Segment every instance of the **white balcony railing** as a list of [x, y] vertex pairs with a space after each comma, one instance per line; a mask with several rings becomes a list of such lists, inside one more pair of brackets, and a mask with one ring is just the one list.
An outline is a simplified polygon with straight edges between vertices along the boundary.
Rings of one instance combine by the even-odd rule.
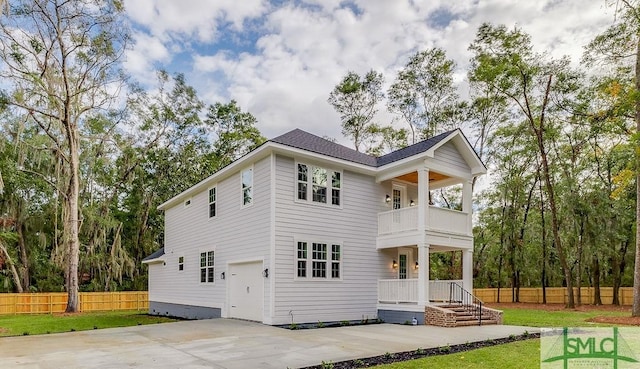
[[[378, 214], [378, 236], [397, 234], [403, 232], [416, 231], [418, 228], [418, 207], [414, 206], [390, 211], [382, 212]], [[442, 208], [430, 205], [428, 221], [425, 229], [429, 229], [451, 233], [462, 234], [469, 234], [468, 225], [468, 214], [460, 211]]]
[[405, 208], [383, 212], [378, 214], [378, 235], [384, 235], [417, 230], [418, 228], [418, 207], [407, 207]]
[[427, 226], [427, 229], [431, 229], [450, 233], [465, 234], [469, 234], [468, 225], [468, 214], [460, 211], [437, 207], [435, 206], [430, 206], [429, 211], [429, 218]]
[[[418, 279], [385, 279], [378, 281], [378, 300], [382, 303], [418, 303]], [[462, 280], [429, 280], [429, 301], [448, 301], [450, 297], [450, 283], [454, 282], [462, 286]]]

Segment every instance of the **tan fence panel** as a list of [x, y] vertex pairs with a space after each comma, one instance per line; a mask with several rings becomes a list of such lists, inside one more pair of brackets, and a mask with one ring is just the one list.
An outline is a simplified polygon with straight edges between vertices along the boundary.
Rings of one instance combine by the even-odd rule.
[[[21, 294], [11, 293], [2, 293], [0, 296], [0, 315], [13, 314], [31, 314], [54, 313], [61, 313], [65, 311], [67, 303], [67, 293], [25, 293]], [[80, 292], [79, 297], [80, 303], [79, 310], [84, 312], [95, 311], [136, 310], [148, 310], [148, 291], [127, 291], [125, 292]]]
[[[474, 289], [474, 295], [486, 303], [494, 303], [498, 302], [507, 303], [512, 302], [512, 290], [509, 288], [500, 288], [500, 300], [498, 300], [498, 288], [484, 288], [482, 289]], [[524, 303], [543, 303], [543, 295], [542, 288], [520, 288], [519, 295], [519, 302]], [[550, 304], [566, 304], [568, 299], [565, 287], [546, 287], [546, 302]], [[633, 302], [633, 287], [621, 287], [619, 290], [619, 300], [622, 305], [631, 305]], [[582, 304], [592, 304], [595, 296], [595, 288], [591, 287], [582, 287], [580, 290]], [[600, 287], [600, 294], [602, 303], [606, 305], [612, 304], [613, 298], [613, 287]], [[574, 297], [577, 303], [577, 293], [578, 289], [574, 287]]]

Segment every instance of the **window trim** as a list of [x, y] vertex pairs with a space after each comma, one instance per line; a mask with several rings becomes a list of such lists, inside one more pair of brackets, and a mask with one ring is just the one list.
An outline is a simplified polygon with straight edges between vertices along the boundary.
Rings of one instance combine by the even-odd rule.
[[[218, 209], [217, 205], [218, 201], [218, 197], [217, 184], [216, 185], [209, 187], [207, 192], [208, 208], [207, 206], [208, 219], [210, 220], [216, 218], [218, 214]], [[215, 201], [211, 202], [211, 190], [215, 191], [214, 192], [214, 200]], [[214, 214], [215, 215], [211, 216], [211, 207], [212, 203], [214, 206]]]
[[[255, 201], [255, 175], [254, 166], [252, 165], [241, 170], [240, 171], [240, 207], [243, 208], [252, 206]], [[246, 188], [249, 188], [251, 192], [251, 201], [245, 205], [244, 200], [244, 193], [245, 189], [243, 181], [243, 174], [248, 171], [252, 172], [251, 173], [251, 186]]]
[[[293, 276], [295, 281], [324, 282], [334, 282], [343, 281], [344, 263], [344, 244], [342, 241], [321, 239], [313, 237], [295, 237], [293, 247], [294, 256], [293, 263]], [[324, 260], [325, 266], [325, 277], [313, 277], [313, 263], [320, 259], [313, 259], [313, 244], [326, 244], [326, 259]], [[332, 277], [333, 271], [332, 267], [334, 262], [332, 259], [334, 245], [339, 246], [339, 278]], [[306, 258], [302, 259], [298, 257], [298, 247], [300, 243], [306, 243]], [[298, 262], [305, 260], [305, 266], [306, 274], [304, 277], [298, 276]]]
[[[296, 161], [294, 163], [294, 169], [293, 194], [294, 202], [319, 206], [335, 209], [342, 209], [344, 201], [344, 171], [333, 168], [335, 167], [314, 164], [313, 162]], [[313, 201], [313, 177], [312, 173], [314, 168], [318, 168], [326, 170], [327, 174], [326, 195], [326, 201], [325, 203]], [[300, 181], [298, 175], [298, 165], [305, 165], [307, 168], [307, 177], [305, 182]], [[306, 199], [301, 199], [298, 197], [299, 185], [301, 183], [306, 183]], [[340, 190], [339, 205], [335, 205], [332, 203], [333, 195], [333, 190]], [[333, 173], [338, 173], [340, 177], [340, 187], [333, 187]]]
[[[215, 262], [215, 248], [211, 248], [213, 249], [200, 250], [198, 254], [199, 266], [198, 271], [199, 271], [198, 275], [200, 285], [214, 285], [216, 281], [215, 274], [216, 269]], [[209, 253], [212, 253], [213, 261], [211, 265], [209, 265]], [[205, 271], [205, 281], [202, 281], [202, 274], [203, 268]], [[203, 267], [202, 263], [203, 253], [205, 260], [205, 264]], [[209, 282], [209, 275], [213, 276]], [[211, 267], [211, 274], [209, 274], [209, 270]]]

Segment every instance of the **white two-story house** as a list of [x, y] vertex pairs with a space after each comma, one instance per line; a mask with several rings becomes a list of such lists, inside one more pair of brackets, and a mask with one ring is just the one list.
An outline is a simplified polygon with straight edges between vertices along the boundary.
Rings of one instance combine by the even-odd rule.
[[[487, 170], [460, 130], [454, 130], [380, 157], [370, 156], [297, 129], [273, 139], [160, 206], [165, 214], [165, 246], [142, 261], [149, 266], [150, 313], [195, 318], [229, 317], [252, 320], [273, 325], [363, 320], [379, 318], [388, 322], [425, 321], [425, 308], [452, 297], [452, 283], [472, 291], [472, 180]], [[462, 250], [462, 277], [454, 281], [436, 281], [429, 278], [429, 253]], [[462, 212], [430, 205], [430, 191], [462, 184]]]

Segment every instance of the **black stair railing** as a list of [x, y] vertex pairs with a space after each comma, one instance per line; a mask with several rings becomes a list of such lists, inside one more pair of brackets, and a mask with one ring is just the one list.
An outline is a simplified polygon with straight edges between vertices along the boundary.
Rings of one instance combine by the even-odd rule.
[[482, 325], [482, 301], [472, 294], [457, 283], [451, 281], [450, 288], [449, 305], [457, 305], [464, 309], [464, 311], [469, 313], [477, 318], [479, 325]]

